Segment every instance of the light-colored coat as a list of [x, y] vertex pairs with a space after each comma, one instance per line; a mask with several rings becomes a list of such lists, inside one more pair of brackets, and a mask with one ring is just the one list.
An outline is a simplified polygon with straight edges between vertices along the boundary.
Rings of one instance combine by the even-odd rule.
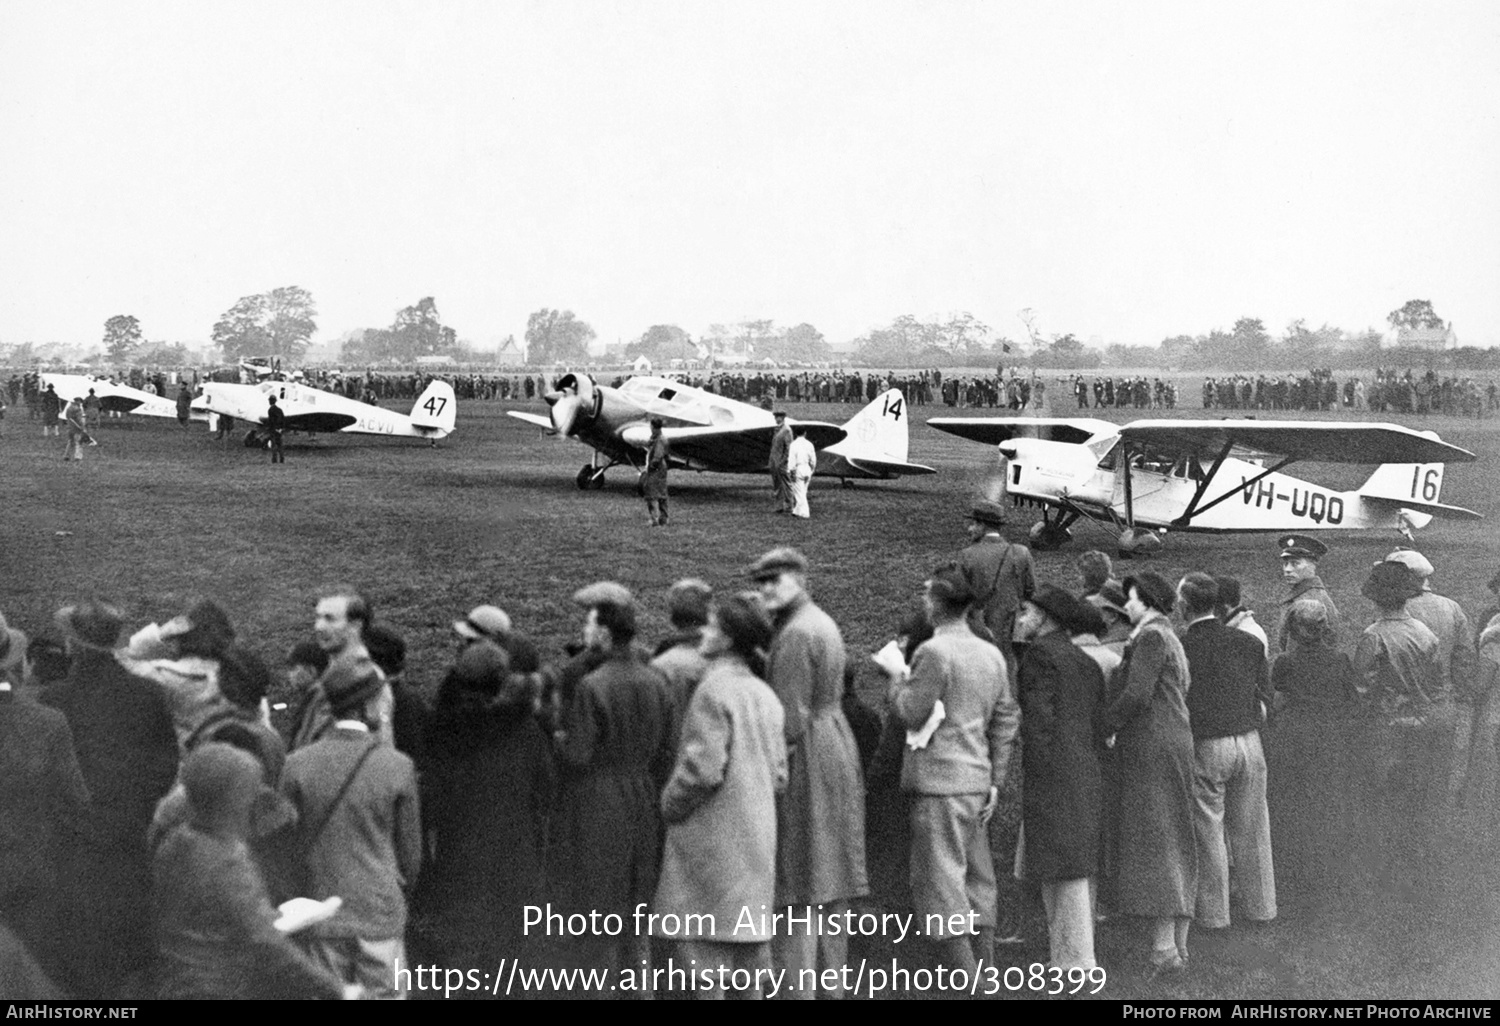
[[[713, 663], [689, 703], [678, 760], [661, 798], [661, 812], [668, 825], [660, 881], [652, 910], [665, 916], [713, 915], [713, 932], [693, 935], [723, 943], [769, 942], [760, 913], [774, 902], [776, 868], [776, 797], [787, 785], [787, 763], [783, 710], [773, 691], [737, 658], [725, 657]], [[746, 909], [752, 913], [754, 929], [735, 931], [735, 926]], [[668, 930], [657, 920], [658, 936], [681, 936]]]

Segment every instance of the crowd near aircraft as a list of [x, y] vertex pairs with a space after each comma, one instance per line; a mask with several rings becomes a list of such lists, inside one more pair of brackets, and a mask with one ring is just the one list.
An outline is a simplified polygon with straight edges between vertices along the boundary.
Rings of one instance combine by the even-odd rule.
[[[1056, 548], [1071, 539], [1071, 526], [1081, 518], [1110, 522], [1119, 530], [1122, 553], [1148, 553], [1161, 548], [1160, 530], [1219, 532], [1391, 528], [1408, 536], [1434, 518], [1479, 519], [1478, 512], [1439, 502], [1445, 462], [1473, 462], [1475, 454], [1440, 440], [1436, 434], [1385, 423], [1336, 423], [1240, 420], [1140, 420], [1120, 425], [1097, 419], [997, 418], [934, 418], [927, 423], [938, 430], [999, 447], [1005, 491], [1014, 501], [1041, 504], [1044, 518], [1032, 527], [1032, 542], [1039, 548]], [[1296, 461], [1379, 465], [1361, 487], [1339, 492], [1279, 472]]]
[[297, 382], [272, 379], [255, 384], [203, 383], [203, 394], [193, 400], [192, 409], [257, 425], [246, 432], [246, 446], [263, 445], [267, 436], [264, 430], [270, 397], [274, 395], [285, 416], [285, 429], [306, 432], [336, 432], [425, 438], [434, 443], [454, 432], [457, 401], [451, 384], [436, 379], [420, 394], [408, 416]]
[[176, 418], [177, 412], [174, 400], [149, 392], [102, 378], [79, 375], [43, 373], [41, 377], [42, 388], [51, 385], [59, 398], [65, 402], [74, 398], [85, 398], [91, 389], [99, 399], [101, 411], [108, 413], [130, 413], [147, 416]]
[[[650, 434], [649, 419], [660, 416], [671, 450], [673, 466], [692, 470], [731, 473], [766, 473], [775, 425], [773, 412], [667, 379], [644, 376], [633, 377], [618, 388], [599, 385], [588, 375], [568, 374], [559, 381], [557, 390], [544, 397], [550, 408], [548, 417], [515, 410], [508, 415], [578, 440], [593, 449], [593, 458], [578, 471], [576, 482], [580, 489], [601, 489], [606, 471], [617, 465], [642, 466]], [[893, 389], [882, 394], [843, 425], [787, 419], [795, 427], [802, 427], [818, 452], [817, 475], [848, 479], [881, 478], [935, 473], [933, 468], [908, 462], [907, 404], [900, 391]]]

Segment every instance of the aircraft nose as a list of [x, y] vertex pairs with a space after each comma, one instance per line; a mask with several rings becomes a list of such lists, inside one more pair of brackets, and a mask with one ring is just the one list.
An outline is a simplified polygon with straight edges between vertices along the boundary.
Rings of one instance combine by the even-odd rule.
[[579, 398], [571, 393], [559, 398], [551, 407], [550, 414], [554, 430], [559, 434], [565, 436], [570, 434], [577, 416], [580, 404]]

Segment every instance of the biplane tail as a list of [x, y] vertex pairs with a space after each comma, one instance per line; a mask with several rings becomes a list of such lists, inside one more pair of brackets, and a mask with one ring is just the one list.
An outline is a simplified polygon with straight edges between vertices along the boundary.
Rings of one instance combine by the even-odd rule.
[[1391, 463], [1380, 465], [1357, 491], [1361, 500], [1377, 508], [1406, 513], [1404, 519], [1417, 528], [1425, 527], [1434, 515], [1454, 519], [1481, 519], [1483, 515], [1465, 508], [1440, 502], [1444, 463], [1410, 464]]

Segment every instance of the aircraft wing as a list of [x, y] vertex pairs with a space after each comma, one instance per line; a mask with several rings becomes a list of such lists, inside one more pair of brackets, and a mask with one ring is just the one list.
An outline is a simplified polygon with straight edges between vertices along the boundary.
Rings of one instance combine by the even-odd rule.
[[[772, 425], [734, 428], [712, 426], [696, 427], [667, 427], [662, 431], [670, 444], [673, 458], [716, 471], [737, 472], [764, 470], [768, 466], [771, 443], [776, 427]], [[843, 440], [848, 436], [844, 428], [830, 423], [797, 421], [795, 426], [806, 429], [808, 439], [820, 450]], [[628, 425], [621, 433], [622, 441], [642, 449], [649, 443], [650, 429], [644, 422]]]
[[546, 429], [552, 430], [554, 426], [550, 418], [546, 416], [520, 411], [506, 411], [509, 416]]
[[1089, 418], [988, 417], [945, 417], [927, 420], [930, 427], [977, 442], [993, 445], [1018, 437], [1082, 444], [1099, 435], [1116, 433], [1117, 425], [1104, 420]]
[[881, 460], [867, 457], [846, 457], [847, 462], [855, 468], [876, 477], [887, 476], [907, 476], [936, 474], [936, 469], [925, 465]]
[[1444, 442], [1431, 432], [1422, 433], [1390, 423], [1348, 423], [1240, 420], [1161, 420], [1136, 420], [1118, 429], [1123, 440], [1147, 443], [1159, 449], [1183, 455], [1214, 456], [1226, 446], [1298, 460], [1356, 464], [1472, 462], [1477, 458], [1473, 452]]
[[[330, 410], [319, 410], [305, 413], [286, 412], [284, 424], [287, 430], [307, 432], [336, 432], [355, 423], [358, 418], [346, 413], [340, 413]], [[263, 414], [258, 419], [262, 425], [267, 421]]]

